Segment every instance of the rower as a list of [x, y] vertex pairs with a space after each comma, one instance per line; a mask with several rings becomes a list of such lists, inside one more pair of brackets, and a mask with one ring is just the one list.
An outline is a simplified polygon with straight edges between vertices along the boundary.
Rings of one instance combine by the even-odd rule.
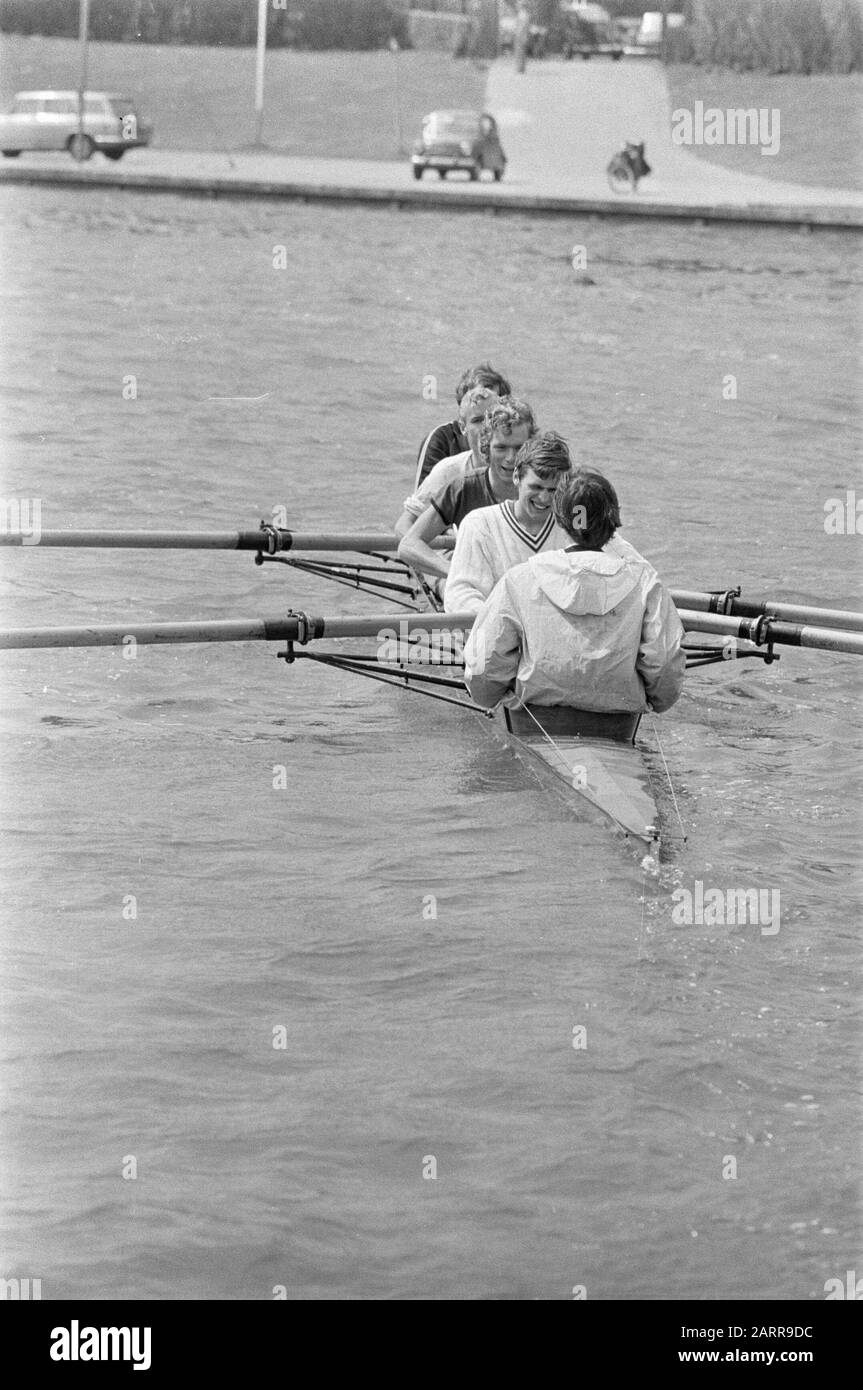
[[435, 464], [417, 490], [405, 499], [402, 512], [394, 527], [395, 536], [401, 540], [430, 504], [431, 500], [453, 480], [462, 479], [468, 472], [484, 469], [487, 465], [479, 450], [480, 432], [487, 412], [496, 406], [501, 398], [487, 387], [478, 386], [465, 393], [460, 406], [461, 427], [468, 444], [467, 449]]
[[612, 484], [596, 470], [578, 469], [555, 495], [554, 518], [572, 540], [565, 550], [539, 554], [506, 572], [481, 608], [465, 648], [465, 678], [473, 700], [485, 709], [506, 705], [565, 706], [594, 711], [620, 712], [665, 711], [680, 697], [684, 672], [683, 627], [672, 600], [653, 568], [640, 557], [618, 553], [611, 543], [621, 520], [617, 496]]
[[513, 480], [515, 461], [520, 449], [537, 430], [531, 406], [508, 396], [487, 413], [479, 434], [479, 451], [484, 467], [455, 478], [433, 497], [429, 504], [401, 541], [398, 550], [399, 558], [419, 571], [443, 577], [448, 574], [450, 558], [449, 553], [432, 550], [431, 543], [449, 528], [457, 525], [473, 510], [517, 498], [517, 488]]
[[443, 459], [465, 452], [470, 447], [462, 427], [461, 403], [468, 390], [480, 386], [499, 396], [509, 395], [512, 391], [509, 382], [488, 363], [482, 363], [465, 370], [454, 389], [459, 412], [455, 420], [438, 426], [429, 433], [420, 447], [417, 462], [415, 489], [419, 487], [435, 464]]
[[514, 566], [543, 551], [563, 549], [572, 539], [555, 521], [552, 509], [554, 493], [571, 471], [571, 459], [567, 442], [555, 431], [545, 431], [531, 437], [517, 455], [513, 477], [518, 490], [517, 499], [473, 510], [460, 524], [445, 589], [444, 609], [452, 613], [476, 613], [504, 573]]

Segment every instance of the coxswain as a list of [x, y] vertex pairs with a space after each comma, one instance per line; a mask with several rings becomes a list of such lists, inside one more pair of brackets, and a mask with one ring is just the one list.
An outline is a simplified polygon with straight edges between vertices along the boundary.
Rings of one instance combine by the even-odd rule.
[[613, 485], [596, 470], [578, 469], [554, 496], [554, 518], [571, 539], [566, 549], [539, 554], [505, 572], [479, 611], [464, 652], [466, 683], [475, 702], [485, 709], [506, 705], [565, 706], [594, 711], [619, 712], [665, 711], [680, 697], [685, 667], [684, 629], [670, 596], [652, 566], [635, 552], [617, 553], [613, 536], [620, 523], [619, 503]]

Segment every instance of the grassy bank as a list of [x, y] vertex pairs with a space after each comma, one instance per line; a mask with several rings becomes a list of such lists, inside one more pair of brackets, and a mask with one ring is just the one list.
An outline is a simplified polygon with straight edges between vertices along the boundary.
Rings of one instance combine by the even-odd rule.
[[[445, 54], [412, 52], [313, 53], [273, 50], [267, 56], [264, 140], [272, 149], [289, 154], [390, 160], [398, 155], [400, 124], [402, 145], [408, 146], [417, 135], [421, 116], [435, 107], [482, 107], [486, 73], [468, 60], [455, 60]], [[156, 144], [162, 148], [201, 150], [239, 149], [254, 140], [254, 50], [246, 48], [221, 49], [147, 45], [92, 43], [89, 49], [89, 85], [95, 89], [119, 89], [135, 96], [156, 125]], [[78, 73], [78, 44], [67, 40], [3, 35], [0, 39], [0, 102], [5, 105], [15, 91], [24, 88], [75, 87]], [[397, 124], [396, 79], [400, 120]]]
[[762, 156], [757, 146], [732, 146], [692, 147], [692, 152], [701, 158], [746, 173], [803, 184], [853, 189], [863, 188], [863, 157], [860, 112], [863, 108], [863, 75], [769, 75], [670, 65], [667, 74], [672, 108], [693, 110], [695, 101], [702, 101], [705, 107], [778, 109], [780, 113], [780, 151], [773, 157]]

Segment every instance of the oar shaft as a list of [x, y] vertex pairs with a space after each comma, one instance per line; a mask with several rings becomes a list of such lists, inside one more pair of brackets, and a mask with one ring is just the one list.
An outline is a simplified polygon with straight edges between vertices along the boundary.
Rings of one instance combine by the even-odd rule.
[[306, 533], [279, 529], [268, 532], [259, 530], [215, 532], [170, 531], [76, 530], [63, 531], [7, 532], [0, 533], [0, 545], [33, 548], [124, 548], [144, 549], [278, 551], [299, 550], [309, 551], [396, 552], [398, 541], [392, 533]]
[[216, 622], [177, 622], [173, 623], [47, 627], [0, 632], [0, 648], [36, 648], [118, 646], [128, 644], [132, 639], [139, 644], [163, 644], [274, 640], [287, 635], [296, 636], [296, 625], [292, 634], [275, 630], [278, 625], [273, 623], [273, 631], [268, 632], [268, 624], [261, 620], [237, 620]]
[[[0, 534], [0, 545], [30, 548], [125, 548], [148, 549], [252, 549], [267, 548], [263, 532], [208, 532], [72, 530], [68, 531], [37, 531], [33, 533], [9, 532]], [[242, 544], [245, 537], [255, 537], [253, 544]]]
[[743, 617], [755, 618], [767, 615], [782, 620], [824, 627], [833, 627], [854, 631], [863, 631], [863, 613], [847, 610], [800, 605], [778, 601], [749, 601], [741, 598], [703, 592], [672, 589], [671, 595], [678, 608]]
[[863, 655], [863, 633], [787, 622], [763, 616], [759, 618], [738, 618], [730, 615], [704, 613], [680, 608], [678, 612], [686, 631], [708, 632], [743, 639], [763, 646], [770, 642], [779, 645], [796, 646], [843, 653]]
[[[423, 614], [333, 618], [306, 618], [295, 616], [273, 619], [245, 619], [143, 624], [68, 626], [0, 631], [0, 649], [13, 649], [121, 645], [134, 639], [136, 643], [148, 645], [244, 641], [268, 641], [371, 636], [383, 640], [407, 642], [421, 632], [469, 630], [474, 620], [473, 615], [430, 614]], [[768, 643], [863, 655], [863, 634], [766, 619], [735, 618], [729, 615], [706, 614], [684, 609], [679, 612], [686, 631], [708, 632], [750, 641], [762, 646]]]
[[[275, 553], [292, 552], [337, 552], [395, 554], [399, 540], [391, 533], [335, 532], [302, 532], [273, 527], [268, 530], [208, 531], [67, 530], [0, 531], [0, 546], [34, 548], [101, 548], [177, 550], [232, 550]], [[671, 595], [678, 608], [741, 617], [771, 616], [792, 622], [863, 632], [863, 613], [769, 601], [750, 601], [730, 595], [672, 589]], [[449, 549], [452, 545], [441, 537], [431, 543], [434, 549]]]
[[370, 636], [382, 641], [410, 642], [414, 634], [437, 631], [462, 632], [472, 627], [473, 615], [452, 615], [429, 613], [404, 616], [400, 614], [334, 618], [291, 616], [273, 619], [245, 619], [141, 624], [52, 627], [0, 631], [0, 649], [112, 646], [127, 644], [132, 638], [137, 644], [152, 645], [218, 642], [269, 641]]
[[[429, 613], [425, 614], [316, 618], [294, 615], [273, 619], [248, 619], [34, 628], [0, 632], [0, 649], [120, 645], [132, 639], [141, 644], [168, 644], [242, 641], [267, 641], [370, 636], [381, 640], [408, 642], [419, 633], [439, 631], [464, 632], [473, 625], [474, 615]], [[708, 614], [682, 609], [679, 614], [686, 631], [707, 632], [737, 638], [762, 646], [771, 643], [863, 655], [863, 634], [766, 619], [735, 618], [729, 615]]]

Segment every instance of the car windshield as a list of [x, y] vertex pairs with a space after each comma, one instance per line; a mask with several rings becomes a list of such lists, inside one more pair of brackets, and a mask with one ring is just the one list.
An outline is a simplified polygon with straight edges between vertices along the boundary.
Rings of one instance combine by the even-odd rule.
[[480, 132], [480, 125], [479, 118], [466, 113], [435, 113], [427, 119], [424, 132], [427, 139], [468, 139], [475, 138]]

